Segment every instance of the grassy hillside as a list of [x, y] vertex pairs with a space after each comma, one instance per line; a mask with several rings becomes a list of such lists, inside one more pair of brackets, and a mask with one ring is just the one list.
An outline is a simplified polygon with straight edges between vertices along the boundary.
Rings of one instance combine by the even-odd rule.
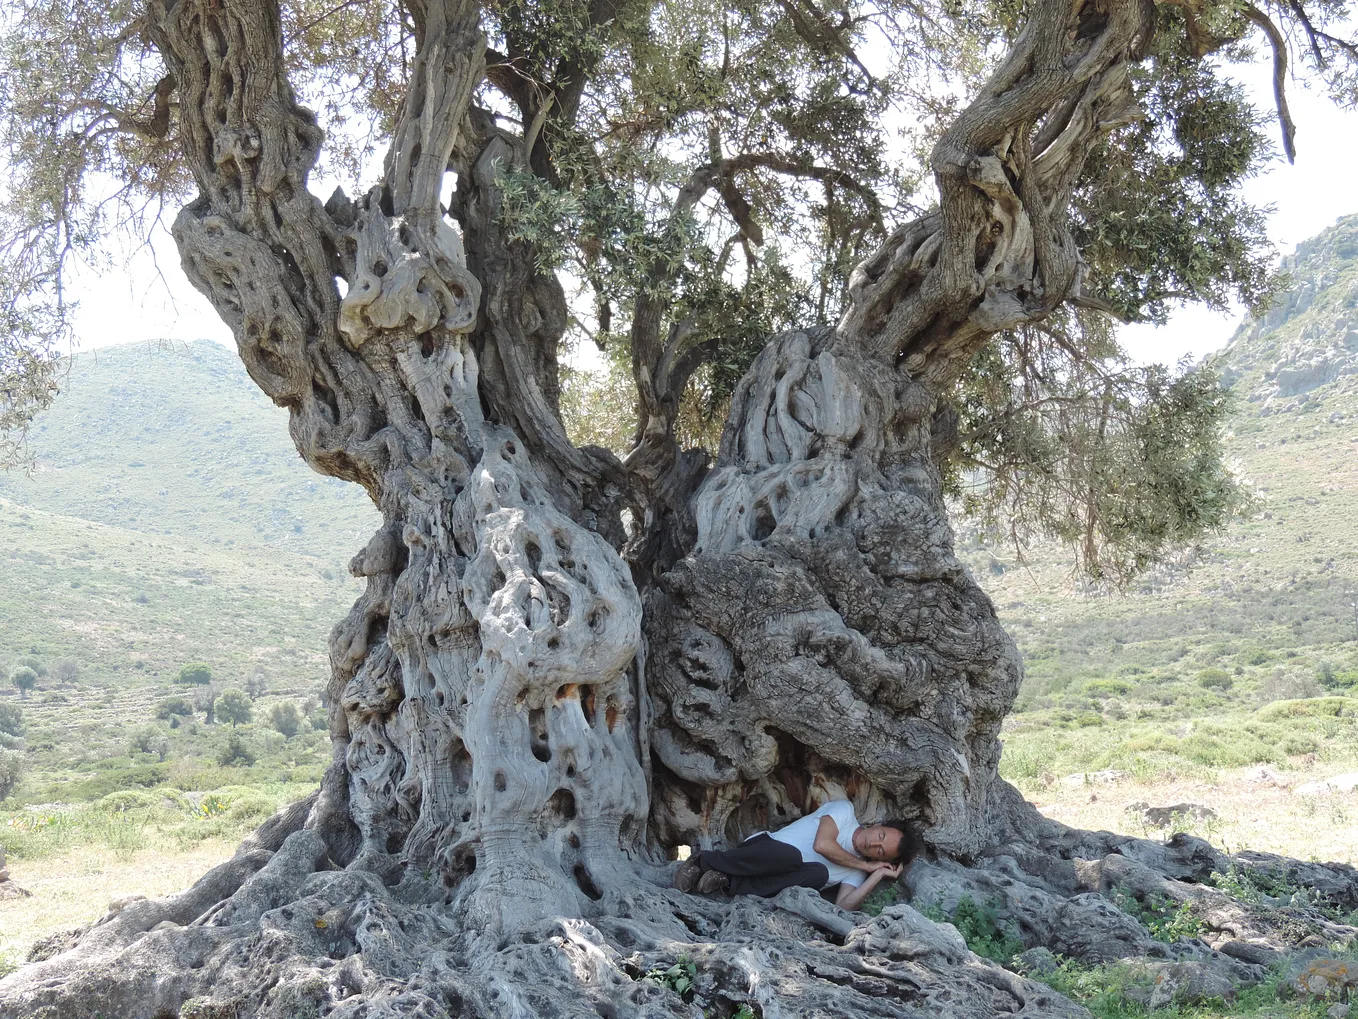
[[1269, 762], [1341, 768], [1358, 761], [1358, 518], [1358, 217], [1350, 217], [1298, 249], [1287, 265], [1295, 287], [1264, 320], [1243, 325], [1216, 362], [1238, 398], [1226, 437], [1228, 450], [1259, 494], [1258, 512], [1151, 575], [1126, 596], [1079, 589], [1070, 578], [1071, 561], [1056, 549], [1039, 549], [1021, 565], [1008, 548], [971, 537], [966, 553], [1025, 655], [1028, 675], [1011, 721], [1003, 770], [1034, 789], [1065, 773], [1116, 767], [1144, 776]]
[[[208, 342], [165, 348], [117, 347], [76, 358], [56, 404], [36, 424], [32, 438], [39, 469], [32, 475], [0, 474], [0, 668], [36, 665], [43, 674], [28, 697], [0, 680], [0, 731], [0, 757], [0, 781], [16, 757], [25, 771], [0, 812], [0, 838], [19, 868], [91, 854], [126, 860], [211, 843], [219, 853], [280, 804], [312, 790], [331, 753], [319, 697], [327, 676], [327, 635], [360, 590], [344, 566], [379, 522], [364, 492], [317, 476], [300, 461], [287, 437], [287, 416], [259, 394], [232, 353]], [[249, 721], [209, 724], [202, 695], [250, 688]], [[177, 683], [180, 668], [188, 662], [207, 662], [213, 679], [207, 688]], [[189, 715], [158, 717], [157, 707], [173, 696], [189, 700]], [[295, 732], [280, 732], [270, 718], [275, 709], [298, 712]], [[0, 959], [19, 950], [0, 934]], [[30, 940], [44, 923], [35, 917], [23, 936]]]
[[39, 466], [33, 474], [0, 473], [0, 496], [34, 508], [150, 534], [175, 535], [215, 544], [264, 546], [323, 558], [332, 570], [339, 570], [375, 529], [378, 517], [366, 495], [356, 486], [315, 474], [302, 463], [287, 434], [287, 412], [274, 406], [249, 379], [235, 353], [207, 340], [185, 344], [127, 345], [79, 354], [69, 365], [58, 400], [36, 423], [30, 441]]
[[224, 544], [181, 536], [151, 534], [46, 512], [0, 499], [0, 663], [34, 653], [45, 660], [75, 659], [90, 679], [126, 687], [175, 675], [183, 661], [210, 661], [222, 678], [239, 682], [259, 668], [289, 686], [318, 681], [325, 664], [325, 635], [356, 597], [358, 582], [335, 572], [323, 557]]

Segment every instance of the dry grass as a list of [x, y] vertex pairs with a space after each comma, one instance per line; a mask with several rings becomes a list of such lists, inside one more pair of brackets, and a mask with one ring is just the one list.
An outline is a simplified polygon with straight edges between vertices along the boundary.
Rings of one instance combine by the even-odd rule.
[[1313, 796], [1295, 793], [1298, 786], [1331, 777], [1338, 768], [1303, 768], [1295, 770], [1275, 769], [1278, 784], [1258, 779], [1260, 768], [1223, 770], [1213, 779], [1188, 779], [1143, 784], [1130, 778], [1113, 783], [1075, 784], [1058, 781], [1046, 786], [1023, 783], [1024, 794], [1047, 816], [1076, 828], [1118, 831], [1156, 839], [1169, 833], [1148, 827], [1128, 806], [1138, 802], [1160, 807], [1184, 802], [1202, 804], [1217, 812], [1217, 818], [1183, 824], [1184, 829], [1210, 840], [1215, 846], [1232, 852], [1244, 849], [1272, 852], [1300, 859], [1358, 863], [1358, 793], [1328, 792]]
[[32, 893], [31, 897], [0, 901], [0, 961], [22, 962], [33, 942], [55, 932], [89, 924], [105, 913], [110, 901], [133, 895], [160, 897], [183, 890], [212, 867], [233, 855], [239, 840], [205, 840], [186, 850], [145, 849], [129, 855], [94, 847], [33, 860], [12, 859], [8, 862], [12, 881]]

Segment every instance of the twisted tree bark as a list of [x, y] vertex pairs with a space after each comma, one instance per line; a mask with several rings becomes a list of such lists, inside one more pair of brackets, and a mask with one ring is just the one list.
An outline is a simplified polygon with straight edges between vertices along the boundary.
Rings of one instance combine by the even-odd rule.
[[998, 778], [999, 727], [1018, 690], [1022, 666], [989, 601], [957, 562], [942, 500], [939, 461], [946, 455], [948, 417], [938, 398], [993, 333], [1040, 320], [1080, 291], [1078, 255], [1066, 221], [1072, 190], [1090, 146], [1136, 111], [1128, 89], [1127, 69], [1152, 30], [1145, 9], [1135, 4], [1038, 4], [1009, 56], [934, 149], [941, 210], [897, 230], [851, 279], [851, 305], [837, 329], [801, 330], [774, 339], [735, 393], [716, 468], [693, 497], [697, 542], [646, 597], [657, 718], [652, 744], [667, 772], [658, 783], [655, 817], [668, 840], [702, 842], [749, 833], [832, 797], [850, 797], [868, 812], [920, 818], [937, 848], [970, 855], [1032, 820]]
[[[801, 889], [768, 902], [706, 903], [666, 889], [666, 864], [680, 845], [707, 846], [795, 817], [834, 796], [853, 799], [861, 815], [917, 817], [937, 851], [971, 858], [998, 844], [1041, 840], [1055, 858], [1074, 854], [998, 776], [999, 725], [1017, 693], [1022, 664], [986, 597], [954, 558], [938, 467], [949, 436], [939, 396], [993, 333], [1042, 318], [1079, 293], [1081, 271], [1065, 215], [1085, 153], [1114, 125], [1133, 115], [1126, 74], [1150, 30], [1147, 7], [1133, 0], [1039, 0], [1013, 51], [933, 151], [940, 210], [901, 228], [856, 272], [843, 321], [775, 336], [740, 384], [714, 469], [673, 442], [673, 414], [691, 363], [651, 330], [636, 349], [647, 414], [638, 454], [626, 462], [569, 444], [557, 414], [556, 348], [567, 321], [562, 289], [499, 224], [499, 171], [531, 162], [524, 142], [471, 105], [485, 67], [477, 7], [466, 0], [410, 0], [418, 50], [382, 183], [355, 203], [339, 192], [323, 205], [305, 187], [323, 136], [288, 84], [275, 0], [153, 0], [148, 24], [176, 84], [185, 152], [201, 193], [174, 224], [186, 274], [230, 323], [249, 374], [289, 414], [296, 447], [313, 469], [364, 485], [385, 522], [350, 567], [368, 588], [331, 636], [331, 766], [315, 799], [271, 823], [233, 860], [178, 898], [130, 906], [87, 931], [72, 948], [0, 984], [0, 1013], [77, 1016], [95, 1006], [131, 1017], [172, 1015], [190, 995], [212, 993], [223, 1014], [275, 1016], [309, 1003], [335, 1016], [693, 1015], [695, 1006], [642, 975], [683, 955], [703, 964], [702, 1001], [717, 1009], [752, 1003], [766, 1015], [1082, 1015], [1074, 1005], [968, 954], [955, 933], [900, 905], [874, 920], [848, 916]], [[450, 162], [459, 172], [455, 228], [439, 204]]]

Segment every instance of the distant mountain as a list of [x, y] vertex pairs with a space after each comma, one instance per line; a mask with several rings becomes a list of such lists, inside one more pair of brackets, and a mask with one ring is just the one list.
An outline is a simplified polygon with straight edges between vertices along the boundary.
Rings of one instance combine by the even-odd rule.
[[34, 474], [0, 473], [0, 496], [51, 513], [152, 534], [185, 536], [219, 543], [271, 547], [319, 557], [339, 567], [361, 548], [380, 520], [370, 501], [359, 487], [315, 474], [300, 459], [288, 436], [286, 411], [272, 405], [248, 377], [236, 353], [209, 341], [157, 345], [125, 345], [81, 353], [71, 360], [56, 402], [37, 421], [30, 440], [38, 464]]
[[[1157, 724], [1251, 708], [1280, 689], [1346, 688], [1358, 680], [1358, 437], [1358, 220], [1350, 216], [1303, 244], [1283, 262], [1292, 283], [1267, 314], [1242, 325], [1212, 362], [1237, 396], [1223, 436], [1227, 454], [1260, 497], [1255, 513], [1152, 571], [1125, 595], [1081, 590], [1071, 572], [1073, 560], [1064, 549], [1039, 545], [1020, 564], [1006, 543], [989, 543], [969, 535], [958, 549], [997, 605], [1001, 619], [1024, 653], [1027, 673], [1014, 725], [1039, 727], [1072, 725], [1071, 718], [1115, 720], [1124, 711]], [[1222, 669], [1230, 683], [1206, 689], [1198, 682], [1204, 670]], [[1097, 693], [1108, 682], [1123, 694]]]
[[1247, 404], [1239, 410], [1244, 417], [1258, 417], [1305, 412], [1306, 407], [1358, 390], [1358, 216], [1349, 216], [1303, 244], [1282, 264], [1293, 285], [1264, 317], [1246, 322], [1237, 330], [1218, 362], [1224, 378], [1242, 394]]

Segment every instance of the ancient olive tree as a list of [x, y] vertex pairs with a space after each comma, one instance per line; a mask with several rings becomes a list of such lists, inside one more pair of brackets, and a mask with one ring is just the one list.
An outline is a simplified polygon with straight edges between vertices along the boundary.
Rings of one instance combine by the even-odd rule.
[[[813, 949], [754, 905], [698, 907], [662, 887], [676, 847], [712, 845], [792, 818], [831, 796], [920, 822], [937, 852], [962, 857], [1039, 832], [1039, 820], [998, 777], [1000, 723], [1018, 690], [1022, 664], [987, 598], [954, 558], [945, 494], [1021, 532], [1047, 528], [1074, 544], [1090, 574], [1121, 577], [1226, 519], [1241, 498], [1215, 443], [1224, 398], [1211, 377], [1132, 369], [1119, 357], [1114, 321], [1163, 316], [1170, 300], [1265, 302], [1273, 287], [1259, 215], [1237, 193], [1268, 153], [1259, 118], [1220, 67], [1265, 38], [1284, 68], [1289, 37], [1337, 96], [1353, 91], [1340, 8], [1091, 0], [969, 7], [890, 1], [863, 3], [406, 0], [400, 4], [259, 0], [26, 0], [10, 16], [4, 67], [7, 142], [5, 411], [12, 431], [46, 396], [63, 265], [117, 219], [139, 221], [170, 204], [183, 270], [230, 326], [249, 375], [289, 416], [295, 446], [312, 469], [364, 486], [385, 522], [350, 566], [368, 588], [331, 636], [330, 728], [335, 755], [318, 795], [267, 828], [183, 897], [125, 908], [49, 963], [13, 977], [0, 1002], [77, 1009], [50, 969], [129, 1015], [172, 1013], [190, 992], [231, 992], [242, 1015], [284, 1015], [297, 994], [319, 996], [349, 1015], [689, 1014], [661, 982], [631, 981], [675, 944], [702, 942], [715, 974], [706, 1001], [755, 1000], [768, 1016], [799, 993], [798, 1014], [1077, 1014], [1017, 978], [998, 979], [902, 914], [856, 928], [811, 897], [779, 900], [843, 943]], [[635, 429], [614, 449], [571, 442], [561, 405], [580, 407], [562, 352], [592, 341], [629, 374]], [[386, 152], [363, 193], [314, 194], [316, 178], [362, 177], [379, 142]], [[874, 976], [842, 967], [896, 943], [916, 946]], [[719, 443], [686, 445], [724, 415]], [[1278, 116], [1292, 142], [1279, 70]]]

